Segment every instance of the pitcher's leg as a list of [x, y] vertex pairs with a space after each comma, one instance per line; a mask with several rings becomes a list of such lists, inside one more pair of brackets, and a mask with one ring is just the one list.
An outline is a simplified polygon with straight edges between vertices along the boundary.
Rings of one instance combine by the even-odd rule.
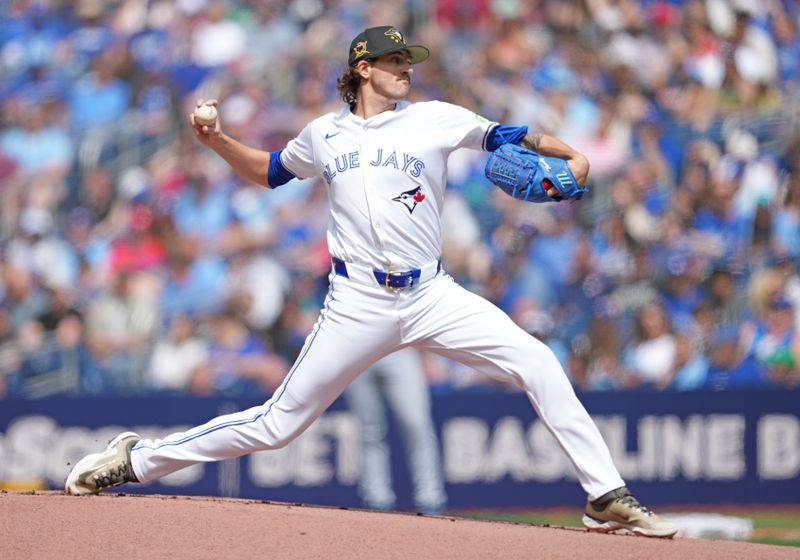
[[484, 299], [462, 288], [449, 279], [440, 277], [436, 279], [424, 298], [420, 298], [416, 324], [408, 336], [422, 343], [424, 347], [470, 366], [495, 378], [504, 378], [519, 385], [525, 392], [541, 420], [553, 435], [576, 469], [578, 480], [592, 500], [624, 485], [601, 434], [575, 393], [562, 367], [553, 353], [548, 347], [518, 327], [503, 311]]
[[441, 513], [446, 503], [446, 496], [439, 444], [431, 414], [431, 403], [429, 387], [422, 370], [422, 364], [417, 349], [406, 348], [384, 358], [380, 363], [383, 375], [386, 396], [393, 413], [397, 419], [408, 457], [408, 464], [414, 488], [414, 503], [419, 510], [428, 513]]
[[319, 319], [291, 370], [270, 399], [262, 405], [243, 411], [218, 417], [200, 426], [156, 440], [142, 440], [130, 451], [133, 471], [140, 482], [151, 481], [195, 463], [217, 461], [284, 446], [305, 430], [337, 397], [358, 374], [395, 347], [398, 338], [391, 316], [373, 308], [369, 325], [362, 319], [367, 306], [352, 289], [340, 289], [334, 298], [334, 284]]
[[396, 498], [392, 485], [390, 451], [386, 438], [388, 427], [385, 408], [381, 394], [381, 382], [382, 360], [367, 370], [352, 382], [345, 392], [350, 409], [357, 418], [360, 426], [361, 464], [361, 475], [359, 483], [359, 493], [366, 507], [375, 509], [390, 510], [394, 508]]

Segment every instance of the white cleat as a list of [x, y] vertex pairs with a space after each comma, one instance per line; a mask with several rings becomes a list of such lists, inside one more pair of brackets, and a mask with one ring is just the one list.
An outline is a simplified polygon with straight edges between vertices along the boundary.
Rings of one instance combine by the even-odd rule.
[[[599, 500], [604, 505], [598, 506], [592, 503], [588, 503], [582, 520], [584, 525], [588, 530], [598, 532], [617, 532], [657, 538], [673, 538], [679, 529], [671, 523], [662, 519], [652, 511], [641, 505], [638, 501], [624, 486], [623, 487], [607, 494]], [[608, 501], [604, 500], [608, 496]]]
[[139, 435], [133, 432], [123, 432], [110, 441], [108, 447], [103, 452], [90, 454], [78, 461], [69, 474], [65, 484], [65, 490], [67, 494], [78, 495], [96, 494], [107, 488], [118, 486], [127, 482], [138, 482], [131, 465], [130, 454], [132, 447], [141, 439]]

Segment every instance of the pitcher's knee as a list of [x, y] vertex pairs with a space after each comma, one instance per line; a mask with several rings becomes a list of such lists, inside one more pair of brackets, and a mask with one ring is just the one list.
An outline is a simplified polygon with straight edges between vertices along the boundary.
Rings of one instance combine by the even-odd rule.
[[537, 338], [526, 334], [524, 338], [520, 340], [513, 350], [513, 360], [520, 365], [532, 365], [540, 369], [555, 368], [561, 369], [561, 365], [557, 357], [551, 348]]
[[535, 338], [529, 337], [527, 343], [516, 355], [515, 369], [518, 374], [518, 381], [521, 385], [526, 387], [531, 385], [535, 378], [544, 375], [551, 378], [558, 377], [566, 377], [565, 371], [556, 354], [547, 345]]

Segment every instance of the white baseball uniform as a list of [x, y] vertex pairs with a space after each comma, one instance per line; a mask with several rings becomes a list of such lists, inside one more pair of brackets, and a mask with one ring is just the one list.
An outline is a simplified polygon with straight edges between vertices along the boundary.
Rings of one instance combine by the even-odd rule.
[[492, 377], [512, 382], [524, 390], [543, 423], [548, 427], [573, 463], [579, 481], [591, 500], [624, 485], [600, 433], [576, 396], [559, 362], [548, 347], [522, 330], [498, 307], [461, 287], [441, 270], [441, 218], [448, 155], [458, 148], [495, 149], [501, 142], [504, 128], [460, 107], [442, 102], [398, 103], [395, 109], [363, 119], [347, 109], [315, 119], [283, 150], [272, 154], [269, 181], [274, 186], [291, 177], [322, 176], [328, 185], [331, 211], [327, 242], [334, 261], [329, 290], [317, 322], [291, 370], [273, 396], [261, 406], [216, 418], [203, 425], [159, 440], [142, 439], [130, 453], [135, 475], [144, 483], [198, 462], [217, 461], [286, 445], [307, 428], [359, 373], [387, 354], [410, 345], [455, 359]]

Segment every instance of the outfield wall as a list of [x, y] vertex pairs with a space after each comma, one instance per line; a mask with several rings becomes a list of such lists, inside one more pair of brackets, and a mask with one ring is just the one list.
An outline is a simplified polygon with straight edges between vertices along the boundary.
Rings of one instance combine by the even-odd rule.
[[[650, 504], [800, 504], [800, 391], [767, 390], [740, 392], [638, 393], [594, 393], [580, 396], [605, 436], [621, 474], [642, 500]], [[434, 413], [441, 440], [449, 501], [451, 508], [574, 506], [585, 498], [562, 451], [535, 415], [526, 398], [517, 392], [469, 392], [434, 396]], [[0, 483], [9, 488], [61, 488], [70, 464], [87, 452], [97, 451], [121, 429], [133, 429], [146, 436], [157, 437], [202, 423], [218, 414], [257, 405], [258, 401], [156, 396], [129, 398], [59, 398], [0, 401]], [[359, 505], [356, 489], [359, 470], [358, 424], [340, 398], [310, 429], [286, 448], [216, 464], [196, 465], [150, 485], [126, 485], [125, 492], [233, 496], [281, 501], [350, 506]], [[400, 440], [394, 428], [390, 435], [399, 507], [410, 508], [410, 484]]]

